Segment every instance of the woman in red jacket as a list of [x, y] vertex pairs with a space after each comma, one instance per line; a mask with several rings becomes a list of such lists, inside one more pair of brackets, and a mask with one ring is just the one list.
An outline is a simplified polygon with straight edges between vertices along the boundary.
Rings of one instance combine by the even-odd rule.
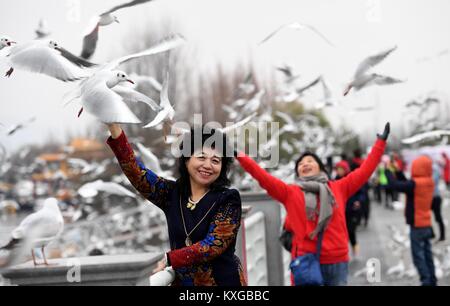
[[[316, 253], [317, 247], [318, 233], [323, 231], [323, 240], [320, 255], [320, 269], [324, 285], [347, 285], [349, 255], [348, 246], [348, 237], [345, 216], [346, 201], [366, 183], [376, 168], [384, 152], [390, 129], [388, 122], [382, 135], [377, 135], [378, 139], [364, 163], [359, 168], [340, 180], [330, 181], [322, 162], [314, 153], [308, 152], [302, 154], [296, 163], [297, 184], [287, 184], [269, 174], [253, 160], [242, 152], [237, 154], [237, 159], [243, 168], [259, 182], [260, 186], [266, 190], [270, 196], [285, 206], [293, 233], [293, 240], [291, 254], [292, 260], [309, 253]], [[300, 285], [296, 280], [296, 285]]]

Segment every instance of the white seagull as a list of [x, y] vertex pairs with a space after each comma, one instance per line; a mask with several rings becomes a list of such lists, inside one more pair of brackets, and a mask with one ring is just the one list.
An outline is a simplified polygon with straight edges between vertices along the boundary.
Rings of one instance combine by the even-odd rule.
[[294, 75], [291, 67], [287, 65], [283, 65], [285, 66], [277, 67], [276, 69], [282, 72], [285, 76], [285, 82], [288, 84], [292, 83], [292, 82], [300, 77], [300, 74]]
[[145, 3], [152, 0], [134, 0], [114, 7], [97, 16], [92, 18], [84, 34], [82, 51], [80, 56], [85, 59], [91, 58], [95, 51], [97, 44], [99, 32], [99, 27], [109, 25], [115, 22], [119, 23], [117, 16], [111, 14], [112, 13], [123, 8], [129, 7]]
[[42, 39], [48, 37], [51, 33], [49, 29], [48, 28], [47, 22], [43, 19], [40, 19], [38, 26], [38, 27], [35, 31], [36, 35], [36, 39]]
[[296, 91], [298, 95], [302, 95], [305, 91], [315, 86], [321, 82], [322, 76], [318, 76], [318, 77], [314, 79], [314, 80], [300, 88], [296, 90]]
[[334, 47], [334, 44], [320, 32], [314, 27], [310, 25], [298, 22], [293, 22], [291, 23], [282, 25], [277, 29], [271, 33], [260, 42], [259, 45], [261, 45], [266, 42], [274, 36], [280, 31], [286, 28], [290, 29], [299, 30], [303, 30], [307, 29], [311, 31], [322, 38], [329, 45]]
[[245, 114], [253, 113], [257, 111], [260, 107], [262, 102], [262, 98], [265, 94], [266, 93], [265, 89], [262, 89], [256, 93], [251, 99], [247, 101], [241, 110], [242, 113]]
[[440, 100], [439, 99], [428, 97], [430, 98], [426, 98], [423, 102], [420, 103], [415, 100], [413, 100], [409, 102], [404, 106], [407, 108], [409, 108], [418, 107], [420, 110], [422, 112], [428, 109], [428, 107], [429, 107], [434, 104], [440, 104]]
[[136, 195], [127, 189], [120, 185], [116, 183], [112, 182], [106, 182], [102, 180], [96, 180], [96, 181], [84, 184], [78, 189], [78, 193], [84, 198], [88, 198], [95, 197], [100, 191], [105, 193], [136, 198]]
[[180, 35], [174, 35], [166, 38], [154, 46], [141, 52], [119, 58], [103, 65], [88, 78], [82, 81], [76, 89], [69, 94], [70, 98], [68, 102], [80, 98], [82, 107], [78, 115], [80, 116], [84, 108], [105, 123], [139, 123], [141, 122], [131, 111], [124, 102], [142, 102], [146, 104], [155, 111], [159, 111], [158, 115], [162, 116], [166, 105], [163, 98], [160, 107], [150, 98], [128, 87], [116, 85], [125, 82], [134, 83], [124, 72], [116, 70], [118, 66], [131, 60], [142, 57], [164, 52], [179, 46], [185, 42], [184, 38]]
[[243, 95], [248, 95], [252, 93], [253, 93], [256, 88], [255, 84], [254, 83], [254, 77], [252, 72], [249, 72], [246, 76], [243, 82], [239, 83], [237, 88], [234, 90], [232, 95], [231, 95], [234, 99], [237, 98], [241, 97]]
[[[258, 115], [257, 114], [256, 112], [249, 116], [233, 124], [229, 125], [227, 124], [225, 127], [216, 129], [217, 128], [213, 128], [217, 131], [222, 133], [226, 135], [240, 128], [248, 123], [254, 118]], [[178, 137], [187, 133], [190, 133], [191, 131], [190, 129], [186, 129], [181, 127], [176, 127], [174, 124], [174, 127], [176, 131]], [[172, 143], [176, 141], [176, 139], [173, 139]]]
[[[6, 55], [6, 59], [11, 68], [6, 72], [5, 76], [10, 77], [16, 67], [22, 69], [32, 72], [44, 74], [65, 82], [78, 80], [86, 76], [86, 71], [83, 69], [93, 67], [96, 65], [78, 57], [62, 47], [54, 41], [42, 40], [33, 40], [28, 42], [18, 44], [10, 48]], [[12, 42], [4, 38], [1, 45], [10, 47]]]
[[341, 101], [335, 98], [328, 84], [323, 76], [321, 76], [320, 81], [322, 85], [323, 93], [323, 97], [320, 102], [316, 104], [315, 108], [318, 109], [322, 109], [326, 107], [330, 107], [338, 105]]
[[438, 139], [444, 136], [450, 136], [450, 130], [436, 130], [434, 131], [426, 132], [418, 134], [408, 138], [403, 139], [402, 142], [404, 144], [412, 144], [427, 140], [431, 140]]
[[245, 125], [251, 121], [252, 119], [256, 117], [257, 113], [255, 112], [249, 116], [233, 124], [229, 125], [226, 126], [226, 127], [218, 129], [221, 133], [226, 134], [227, 134]]
[[1, 249], [13, 250], [16, 245], [24, 243], [25, 246], [30, 248], [31, 250], [34, 265], [37, 265], [35, 258], [34, 249], [37, 248], [41, 248], [44, 259], [44, 264], [48, 265], [47, 258], [46, 260], [44, 249], [47, 245], [58, 237], [59, 237], [63, 230], [64, 226], [64, 220], [58, 205], [58, 200], [54, 198], [47, 198], [45, 201], [42, 209], [28, 216], [22, 221], [18, 227], [13, 230], [11, 234], [12, 238], [8, 244]]
[[137, 143], [136, 145], [140, 153], [140, 156], [145, 166], [159, 176], [168, 179], [172, 180], [174, 179], [172, 173], [169, 171], [163, 171], [160, 165], [160, 163], [157, 157], [151, 150], [140, 143]]
[[5, 48], [10, 47], [14, 44], [16, 44], [16, 42], [12, 40], [8, 37], [1, 37], [0, 40], [0, 50], [1, 50]]
[[375, 73], [368, 73], [370, 69], [382, 62], [384, 60], [393, 52], [398, 48], [395, 46], [387, 50], [374, 55], [368, 57], [361, 62], [358, 66], [354, 75], [354, 79], [350, 82], [345, 90], [343, 95], [346, 96], [350, 91], [353, 88], [358, 91], [365, 87], [372, 85], [389, 85], [406, 82], [402, 80], [382, 75]]
[[156, 116], [151, 122], [144, 126], [144, 128], [152, 128], [162, 123], [163, 123], [164, 135], [168, 135], [168, 130], [173, 123], [173, 119], [175, 114], [175, 111], [169, 99], [168, 89], [169, 85], [169, 73], [170, 72], [166, 71], [166, 75], [162, 87], [160, 94], [160, 107], [162, 108]]
[[0, 124], [0, 126], [6, 129], [6, 135], [11, 136], [17, 132], [18, 131], [24, 128], [28, 125], [36, 120], [36, 117], [33, 117], [21, 123], [16, 124], [9, 127], [4, 127], [3, 124]]
[[159, 82], [154, 78], [150, 76], [140, 75], [133, 73], [134, 74], [130, 74], [131, 79], [135, 82], [134, 90], [141, 86], [149, 85], [155, 90], [159, 93], [161, 92], [162, 88], [162, 84]]

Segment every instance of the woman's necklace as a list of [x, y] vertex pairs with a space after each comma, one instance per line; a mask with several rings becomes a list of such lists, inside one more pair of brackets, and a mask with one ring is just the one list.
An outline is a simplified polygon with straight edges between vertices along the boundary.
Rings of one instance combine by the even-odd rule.
[[187, 232], [186, 225], [183, 212], [182, 210], [181, 199], [181, 194], [179, 203], [180, 207], [180, 211], [182, 219], [184, 230], [186, 235], [185, 244], [186, 246], [190, 246], [192, 245], [192, 241], [190, 237], [190, 236], [195, 230], [202, 222], [206, 217], [209, 213], [214, 207], [216, 203], [216, 202], [213, 203], [209, 209], [205, 214], [203, 217], [194, 227], [189, 233]]
[[191, 197], [188, 197], [188, 202], [186, 206], [189, 209], [193, 210], [195, 209], [197, 204], [206, 196], [207, 193], [208, 195], [209, 190], [204, 193], [204, 194], [199, 200], [195, 201], [192, 200]]

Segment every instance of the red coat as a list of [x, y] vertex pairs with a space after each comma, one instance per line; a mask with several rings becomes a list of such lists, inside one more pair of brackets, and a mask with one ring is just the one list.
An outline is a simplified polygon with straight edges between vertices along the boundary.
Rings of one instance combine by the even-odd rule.
[[[325, 232], [323, 240], [320, 262], [323, 264], [331, 264], [348, 261], [348, 237], [346, 225], [345, 214], [346, 203], [349, 198], [366, 183], [376, 168], [384, 152], [385, 146], [385, 141], [377, 140], [371, 152], [360, 168], [357, 169], [342, 179], [335, 181], [329, 181], [329, 185], [335, 197], [336, 203], [331, 220]], [[292, 228], [294, 235], [293, 245], [291, 253], [292, 258], [308, 253], [312, 253], [316, 252], [317, 237], [311, 240], [308, 235], [317, 227], [317, 220], [307, 220], [304, 193], [298, 185], [290, 184], [285, 183], [281, 180], [272, 176], [259, 166], [254, 160], [242, 153], [239, 153], [237, 158], [243, 168], [257, 180], [262, 188], [266, 190], [270, 196], [285, 206], [289, 223], [289, 227]]]
[[444, 180], [446, 183], [450, 183], [450, 159], [446, 156], [444, 157], [444, 161], [443, 176]]

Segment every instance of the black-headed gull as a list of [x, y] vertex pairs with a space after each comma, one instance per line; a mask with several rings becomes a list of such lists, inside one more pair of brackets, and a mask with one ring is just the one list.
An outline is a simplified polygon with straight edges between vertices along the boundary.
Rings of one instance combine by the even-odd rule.
[[150, 76], [143, 75], [139, 75], [134, 73], [130, 74], [130, 78], [135, 82], [135, 84], [134, 88], [136, 89], [142, 86], [150, 85], [153, 89], [159, 93], [162, 89], [162, 84], [159, 82], [154, 78]]
[[[226, 135], [242, 127], [248, 123], [254, 118], [258, 115], [257, 114], [256, 112], [237, 122], [230, 125], [226, 125], [225, 127], [221, 128], [215, 128], [215, 130]], [[176, 129], [177, 133], [182, 134], [189, 133], [192, 131], [190, 130], [177, 127]]]
[[51, 33], [49, 29], [48, 28], [47, 22], [43, 19], [40, 19], [37, 29], [35, 31], [36, 35], [36, 39], [42, 39], [48, 37]]
[[161, 101], [160, 107], [150, 98], [138, 92], [131, 88], [118, 85], [124, 82], [134, 83], [125, 72], [115, 70], [118, 66], [131, 60], [164, 52], [177, 47], [186, 42], [182, 36], [177, 34], [170, 36], [153, 46], [141, 52], [119, 58], [101, 66], [90, 76], [81, 82], [76, 89], [69, 94], [70, 98], [68, 102], [80, 98], [82, 107], [78, 115], [85, 109], [105, 123], [139, 123], [141, 122], [131, 111], [124, 102], [141, 102], [146, 104], [155, 111], [159, 111], [158, 115], [162, 117], [166, 104]]
[[12, 250], [19, 244], [23, 244], [23, 247], [31, 250], [34, 265], [37, 265], [35, 258], [34, 249], [39, 247], [42, 251], [45, 266], [49, 264], [46, 259], [44, 249], [48, 244], [60, 236], [64, 227], [64, 221], [58, 204], [58, 200], [54, 198], [49, 198], [44, 201], [42, 209], [28, 216], [21, 222], [19, 226], [12, 231], [11, 236], [12, 238], [8, 244], [1, 249]]
[[412, 144], [417, 143], [422, 141], [438, 139], [444, 136], [450, 136], [450, 130], [436, 130], [434, 131], [426, 132], [418, 134], [408, 138], [403, 139], [402, 142], [404, 144]]
[[386, 275], [393, 275], [397, 274], [398, 279], [399, 278], [402, 278], [406, 270], [405, 265], [403, 260], [400, 260], [398, 264], [390, 267], [386, 272]]
[[132, 103], [141, 102], [146, 104], [155, 111], [160, 108], [151, 98], [128, 87], [118, 85], [124, 82], [134, 83], [124, 72], [116, 70], [110, 71], [106, 70], [102, 70], [87, 80], [81, 87], [81, 103], [82, 107], [78, 114], [79, 117], [84, 109], [105, 123], [142, 123], [128, 107], [124, 102], [130, 102]]
[[151, 122], [144, 126], [144, 128], [151, 128], [155, 127], [163, 122], [164, 135], [167, 135], [170, 127], [173, 123], [173, 119], [175, 114], [175, 111], [169, 99], [168, 89], [169, 85], [169, 73], [167, 70], [160, 94], [160, 107], [162, 108]]
[[283, 130], [287, 132], [298, 132], [298, 125], [295, 123], [293, 118], [289, 115], [283, 112], [279, 111], [275, 111], [275, 115], [279, 117], [285, 121], [285, 123], [283, 126]]
[[226, 126], [223, 128], [218, 129], [221, 133], [226, 134], [230, 133], [239, 128], [240, 128], [248, 123], [254, 118], [255, 118], [257, 114], [256, 112], [239, 121], [231, 125]]
[[346, 96], [350, 91], [353, 88], [358, 91], [365, 87], [372, 85], [390, 85], [405, 82], [402, 80], [382, 75], [375, 73], [368, 73], [370, 69], [381, 63], [383, 61], [393, 52], [398, 48], [395, 45], [394, 47], [374, 55], [368, 57], [361, 62], [358, 66], [355, 73], [352, 81], [350, 82], [345, 90], [343, 95]]
[[241, 110], [241, 114], [246, 114], [253, 113], [259, 110], [260, 107], [262, 102], [262, 98], [265, 94], [266, 93], [265, 89], [261, 89], [249, 100], [248, 100], [242, 108]]
[[421, 103], [414, 100], [413, 100], [409, 102], [404, 106], [407, 108], [417, 107], [422, 111], [424, 111], [430, 107], [430, 105], [436, 104], [440, 104], [442, 102], [438, 99], [434, 98], [427, 98], [422, 102]]
[[24, 128], [29, 124], [35, 121], [37, 117], [33, 117], [21, 123], [16, 124], [9, 127], [5, 127], [1, 124], [0, 123], [0, 127], [3, 126], [6, 130], [6, 135], [11, 136], [17, 132], [18, 131]]
[[16, 42], [12, 40], [8, 37], [1, 37], [0, 40], [0, 50], [1, 50], [5, 48], [10, 47], [14, 44], [16, 44]]
[[322, 38], [325, 42], [331, 46], [334, 46], [334, 44], [330, 42], [330, 40], [324, 35], [320, 32], [314, 27], [308, 24], [306, 24], [298, 22], [294, 22], [286, 24], [285, 24], [281, 26], [264, 38], [259, 44], [260, 45], [266, 42], [270, 39], [280, 31], [286, 28], [291, 29], [298, 30], [302, 30], [307, 29], [311, 31]]
[[16, 67], [22, 69], [36, 73], [41, 73], [65, 82], [78, 80], [86, 76], [86, 71], [83, 69], [93, 67], [96, 65], [78, 57], [67, 50], [54, 41], [42, 40], [34, 40], [25, 43], [21, 43], [14, 46], [9, 49], [5, 59], [9, 62], [11, 68], [6, 72], [5, 76], [10, 77]]
[[237, 88], [234, 90], [232, 95], [231, 96], [235, 99], [242, 96], [243, 95], [248, 95], [254, 92], [254, 91], [256, 87], [254, 83], [254, 76], [252, 72], [249, 72], [246, 76], [243, 82], [239, 83]]
[[277, 67], [276, 69], [282, 72], [285, 76], [285, 82], [288, 84], [292, 83], [292, 82], [300, 77], [300, 74], [294, 75], [291, 67], [287, 65], [283, 65], [285, 66]]
[[115, 22], [119, 23], [117, 16], [111, 14], [120, 9], [133, 6], [151, 1], [152, 0], [135, 0], [114, 7], [97, 16], [93, 17], [90, 22], [84, 34], [82, 50], [80, 56], [85, 59], [90, 59], [94, 53], [96, 49], [100, 27], [109, 25]]
[[320, 76], [317, 77], [309, 83], [305, 85], [298, 89], [296, 89], [296, 93], [299, 95], [301, 95], [307, 90], [315, 86], [321, 82], [322, 77]]
[[106, 182], [102, 180], [96, 180], [96, 181], [84, 184], [78, 190], [78, 192], [82, 197], [87, 198], [95, 197], [100, 191], [105, 193], [110, 194], [129, 197], [136, 198], [136, 195], [121, 185], [114, 182]]
[[151, 150], [140, 143], [137, 143], [136, 145], [140, 153], [140, 156], [145, 166], [159, 176], [167, 179], [174, 180], [173, 175], [170, 171], [163, 171], [160, 165], [160, 163], [157, 157]]
[[324, 77], [322, 75], [320, 78], [321, 85], [322, 83], [323, 96], [320, 102], [318, 102], [315, 106], [316, 109], [322, 109], [326, 107], [330, 107], [338, 105], [341, 102], [335, 98], [337, 97], [334, 97], [333, 93]]

